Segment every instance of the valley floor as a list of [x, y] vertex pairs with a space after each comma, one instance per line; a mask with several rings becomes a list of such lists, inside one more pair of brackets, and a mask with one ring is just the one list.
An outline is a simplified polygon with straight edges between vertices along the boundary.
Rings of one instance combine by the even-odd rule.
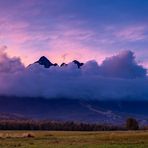
[[120, 131], [114, 132], [110, 131], [102, 132], [70, 132], [62, 131], [64, 132], [58, 131], [0, 131], [0, 148], [147, 148], [148, 146], [148, 131]]

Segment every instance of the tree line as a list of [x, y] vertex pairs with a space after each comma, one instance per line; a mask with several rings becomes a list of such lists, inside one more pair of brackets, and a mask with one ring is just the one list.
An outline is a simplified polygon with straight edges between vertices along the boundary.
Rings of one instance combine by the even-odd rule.
[[48, 130], [55, 131], [53, 130], [64, 131], [105, 131], [122, 130], [138, 130], [139, 128], [139, 126], [137, 120], [133, 118], [129, 118], [126, 120], [126, 124], [123, 126], [103, 124], [99, 124], [83, 123], [69, 122], [51, 121], [46, 121], [26, 120], [0, 120], [0, 130]]
[[80, 123], [71, 122], [67, 121], [68, 122], [48, 121], [39, 121], [29, 120], [25, 121], [15, 120], [4, 120], [0, 121], [0, 130], [48, 130], [55, 131], [53, 130], [64, 131], [97, 131], [114, 130], [120, 130], [124, 128], [116, 126], [111, 125], [99, 124]]

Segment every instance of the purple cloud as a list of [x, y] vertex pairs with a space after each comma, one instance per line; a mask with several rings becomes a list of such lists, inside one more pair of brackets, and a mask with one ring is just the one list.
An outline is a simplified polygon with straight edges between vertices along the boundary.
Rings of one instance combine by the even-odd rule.
[[94, 61], [90, 61], [85, 64], [78, 69], [75, 63], [69, 63], [68, 66], [58, 67], [60, 66], [52, 66], [49, 68], [44, 68], [44, 66], [37, 63], [33, 64], [25, 69], [19, 58], [12, 58], [8, 57], [6, 53], [2, 49], [0, 56], [0, 64], [2, 65], [0, 71], [0, 95], [6, 95], [10, 96], [12, 95], [16, 96], [39, 97], [44, 97], [48, 99], [53, 98], [66, 98], [73, 99], [71, 98], [80, 99], [141, 99], [148, 99], [147, 87], [148, 89], [148, 79], [146, 75], [146, 71], [143, 67], [138, 65], [135, 61], [133, 53], [129, 51], [124, 52], [106, 59], [100, 66]]
[[147, 72], [146, 69], [136, 63], [134, 53], [130, 51], [124, 51], [119, 54], [105, 59], [102, 63], [100, 67], [101, 74], [104, 76], [124, 78], [132, 78], [145, 77]]

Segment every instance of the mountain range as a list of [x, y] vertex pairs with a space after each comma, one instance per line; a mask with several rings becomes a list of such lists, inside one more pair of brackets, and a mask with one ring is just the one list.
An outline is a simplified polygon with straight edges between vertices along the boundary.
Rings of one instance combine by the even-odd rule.
[[[39, 60], [34, 63], [37, 63], [44, 66], [46, 68], [50, 68], [52, 66], [56, 66], [59, 64], [55, 63], [54, 64], [48, 60], [45, 56], [42, 56]], [[82, 66], [83, 66], [84, 63], [82, 63], [76, 60], [72, 61], [72, 62], [77, 65], [78, 69], [79, 68]], [[59, 66], [63, 67], [61, 66], [65, 66], [68, 64], [65, 63], [63, 63]]]

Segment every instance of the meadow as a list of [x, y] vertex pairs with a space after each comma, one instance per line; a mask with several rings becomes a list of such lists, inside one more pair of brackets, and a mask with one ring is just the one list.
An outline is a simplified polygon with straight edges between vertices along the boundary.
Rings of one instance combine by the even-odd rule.
[[0, 148], [147, 148], [148, 146], [148, 131], [107, 131], [101, 132], [103, 131], [95, 132], [86, 132], [56, 131], [0, 131]]

